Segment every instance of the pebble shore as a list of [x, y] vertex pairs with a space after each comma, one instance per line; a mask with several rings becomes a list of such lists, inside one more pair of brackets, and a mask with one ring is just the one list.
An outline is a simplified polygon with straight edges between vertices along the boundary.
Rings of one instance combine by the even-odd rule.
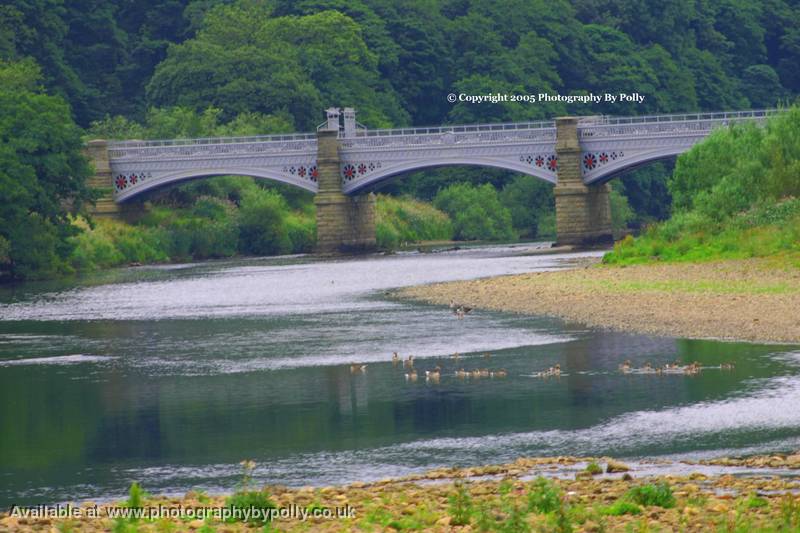
[[533, 273], [419, 286], [397, 290], [393, 294], [399, 298], [446, 305], [453, 301], [457, 304], [475, 308], [552, 316], [590, 326], [638, 333], [691, 338], [707, 338], [776, 343], [800, 343], [800, 269], [775, 265], [770, 259], [749, 259], [692, 264], [685, 263], [640, 265], [624, 267], [589, 265], [569, 270]]
[[[480, 523], [508, 524], [514, 509], [526, 509], [539, 476], [546, 476], [557, 490], [572, 531], [756, 531], [785, 526], [795, 532], [800, 525], [800, 455], [790, 454], [680, 464], [685, 475], [650, 476], [640, 472], [648, 463], [627, 464], [608, 458], [550, 457], [546, 458], [521, 458], [512, 463], [469, 468], [445, 468], [405, 477], [336, 487], [308, 488], [265, 487], [275, 504], [285, 508], [352, 508], [352, 516], [342, 518], [278, 519], [270, 525], [276, 531], [391, 531], [411, 529], [438, 532], [456, 531], [469, 532], [480, 530]], [[263, 526], [205, 520], [184, 520], [176, 519], [142, 520], [122, 527], [110, 518], [80, 519], [18, 518], [3, 512], [0, 516], [0, 530], [29, 532], [98, 531], [203, 531], [231, 532], [263, 530]], [[675, 499], [672, 506], [642, 505], [636, 514], [610, 515], [608, 509], [629, 494], [632, 488], [655, 482], [668, 484]], [[143, 506], [221, 507], [225, 505], [225, 498], [192, 491], [181, 497], [148, 497]], [[558, 513], [523, 512], [523, 522], [533, 531], [556, 531]], [[452, 498], [459, 485], [467, 491], [473, 511], [467, 524], [455, 525]], [[731, 475], [724, 472], [732, 467], [749, 467], [747, 475]], [[717, 465], [715, 475], [702, 474], [699, 469], [708, 464]], [[585, 467], [592, 462], [602, 470], [593, 474]], [[84, 507], [94, 506], [93, 502], [83, 502]]]

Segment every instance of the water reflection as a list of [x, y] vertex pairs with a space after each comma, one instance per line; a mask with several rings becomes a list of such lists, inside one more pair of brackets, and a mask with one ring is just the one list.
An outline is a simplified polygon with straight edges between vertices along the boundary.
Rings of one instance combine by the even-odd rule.
[[[797, 354], [785, 347], [658, 338], [588, 330], [551, 320], [477, 311], [459, 322], [444, 308], [384, 301], [380, 296], [385, 288], [425, 281], [557, 267], [557, 258], [508, 256], [495, 250], [442, 257], [411, 256], [330, 263], [232, 263], [149, 273], [150, 278], [27, 292], [25, 298], [7, 296], [0, 312], [0, 446], [0, 506], [121, 494], [133, 479], [153, 491], [182, 491], [195, 486], [219, 491], [233, 487], [241, 458], [256, 459], [258, 480], [294, 484], [335, 483], [403, 474], [440, 465], [506, 461], [525, 454], [697, 454], [716, 449], [775, 449], [795, 443], [800, 433], [800, 381], [795, 377]], [[697, 375], [622, 375], [616, 367], [627, 358], [636, 364], [698, 361], [707, 366], [734, 361], [735, 371], [706, 370]], [[393, 350], [416, 355], [419, 372], [442, 365], [441, 383], [408, 382], [390, 360]], [[457, 379], [453, 373], [459, 368], [506, 368], [507, 378]], [[565, 374], [546, 381], [526, 376], [558, 363]], [[366, 374], [352, 375], [348, 369], [351, 362], [368, 363]], [[231, 289], [210, 295], [196, 294], [212, 286]], [[106, 307], [89, 301], [100, 296], [108, 298]], [[464, 355], [457, 361], [448, 357], [455, 350]], [[325, 286], [316, 294], [313, 279]]]

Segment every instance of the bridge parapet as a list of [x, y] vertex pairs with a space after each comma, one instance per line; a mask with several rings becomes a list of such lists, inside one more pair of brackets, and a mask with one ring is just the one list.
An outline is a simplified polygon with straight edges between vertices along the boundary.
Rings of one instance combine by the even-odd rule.
[[779, 110], [756, 110], [752, 111], [663, 115], [632, 117], [588, 117], [578, 122], [578, 136], [582, 150], [581, 159], [581, 170], [583, 181], [587, 184], [601, 183], [613, 177], [647, 163], [675, 156], [688, 150], [710, 134], [714, 129], [730, 125], [750, 122], [761, 123]]
[[771, 115], [775, 114], [779, 110], [754, 110], [750, 111], [682, 114], [624, 117], [588, 117], [579, 121], [578, 126], [580, 140], [592, 140], [598, 138], [639, 136], [640, 135], [680, 135], [693, 134], [706, 135], [715, 128], [743, 122], [757, 121], [761, 122]]
[[292, 135], [208, 138], [161, 140], [109, 142], [109, 157], [113, 160], [121, 160], [146, 158], [211, 156], [231, 154], [274, 153], [290, 151], [299, 151], [316, 150], [316, 136], [312, 134], [296, 134]]
[[178, 181], [199, 177], [230, 174], [264, 178], [294, 185], [313, 192], [317, 191], [317, 141], [315, 133], [281, 135], [141, 141], [110, 142], [108, 151], [115, 201], [121, 202], [148, 190]]
[[556, 129], [553, 121], [500, 124], [486, 124], [459, 126], [446, 126], [431, 128], [406, 128], [379, 130], [357, 130], [354, 137], [340, 137], [341, 155], [340, 173], [344, 193], [353, 193], [377, 183], [391, 176], [409, 171], [444, 165], [477, 165], [501, 168], [533, 175], [552, 183], [556, 182], [557, 162], [555, 151]]

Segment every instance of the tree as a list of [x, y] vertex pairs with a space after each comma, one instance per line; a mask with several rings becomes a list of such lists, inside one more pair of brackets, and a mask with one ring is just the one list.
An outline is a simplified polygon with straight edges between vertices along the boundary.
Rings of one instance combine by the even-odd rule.
[[240, 2], [233, 5], [219, 5], [208, 12], [196, 37], [169, 49], [167, 59], [159, 65], [147, 89], [150, 102], [160, 106], [176, 105], [200, 109], [212, 106], [222, 109], [223, 120], [244, 112], [275, 113], [287, 111], [301, 130], [315, 129], [324, 108], [332, 105], [358, 107], [360, 120], [373, 127], [383, 127], [408, 121], [392, 92], [385, 89], [377, 70], [377, 58], [366, 46], [359, 26], [349, 17], [334, 11], [326, 11], [304, 16], [273, 17], [270, 7], [260, 3]]
[[50, 275], [66, 270], [65, 260], [71, 249], [67, 238], [78, 230], [69, 222], [69, 215], [80, 212], [83, 206], [92, 196], [86, 184], [91, 169], [82, 153], [81, 131], [72, 120], [68, 106], [62, 98], [45, 94], [41, 87], [41, 72], [31, 60], [17, 63], [0, 63], [0, 276], [20, 279]]

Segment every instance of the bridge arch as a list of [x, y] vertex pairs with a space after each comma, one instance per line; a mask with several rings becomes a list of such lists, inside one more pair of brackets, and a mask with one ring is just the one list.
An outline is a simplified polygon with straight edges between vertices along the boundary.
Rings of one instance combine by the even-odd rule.
[[691, 147], [676, 147], [673, 146], [640, 152], [618, 160], [612, 161], [593, 172], [586, 173], [584, 179], [585, 185], [595, 185], [607, 182], [615, 178], [624, 173], [648, 164], [678, 156], [682, 153], [686, 152]]
[[152, 179], [144, 179], [133, 186], [127, 186], [123, 189], [117, 189], [114, 200], [119, 203], [123, 203], [136, 197], [143, 193], [161, 188], [166, 186], [198, 179], [229, 175], [240, 176], [246, 176], [291, 185], [313, 193], [317, 192], [317, 181], [313, 178], [305, 179], [292, 176], [288, 177], [285, 173], [267, 168], [237, 167], [223, 167], [216, 168], [188, 169], [159, 175]]
[[460, 157], [443, 157], [432, 159], [422, 159], [400, 162], [390, 166], [386, 166], [360, 179], [354, 179], [348, 182], [347, 177], [343, 175], [343, 193], [350, 195], [356, 195], [371, 187], [401, 178], [405, 174], [415, 171], [448, 166], [474, 166], [496, 168], [529, 175], [555, 185], [557, 180], [557, 172], [545, 170], [524, 162], [517, 162], [484, 157]]

